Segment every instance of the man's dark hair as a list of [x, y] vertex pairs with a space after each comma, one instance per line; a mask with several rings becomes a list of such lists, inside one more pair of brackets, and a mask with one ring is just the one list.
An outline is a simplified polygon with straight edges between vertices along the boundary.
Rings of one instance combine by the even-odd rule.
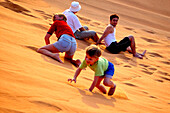
[[110, 17], [110, 21], [114, 18], [118, 18], [119, 20], [119, 16], [116, 14], [112, 14]]

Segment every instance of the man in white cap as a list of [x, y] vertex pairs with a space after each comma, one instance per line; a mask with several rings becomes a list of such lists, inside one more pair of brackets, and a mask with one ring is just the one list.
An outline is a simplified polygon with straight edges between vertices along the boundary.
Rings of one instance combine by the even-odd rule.
[[90, 38], [94, 41], [97, 42], [99, 38], [96, 33], [95, 31], [88, 30], [88, 27], [85, 26], [83, 27], [80, 22], [78, 18], [75, 14], [81, 9], [81, 7], [79, 3], [80, 2], [76, 2], [74, 0], [71, 4], [70, 8], [64, 11], [63, 13], [67, 18], [67, 23], [71, 28], [76, 38], [76, 39], [80, 39], [81, 41], [81, 39]]

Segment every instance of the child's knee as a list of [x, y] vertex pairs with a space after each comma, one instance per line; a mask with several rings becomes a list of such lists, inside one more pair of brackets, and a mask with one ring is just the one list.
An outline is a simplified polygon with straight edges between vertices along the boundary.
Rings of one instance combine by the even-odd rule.
[[108, 80], [104, 80], [103, 83], [105, 86], [109, 86], [110, 85]]

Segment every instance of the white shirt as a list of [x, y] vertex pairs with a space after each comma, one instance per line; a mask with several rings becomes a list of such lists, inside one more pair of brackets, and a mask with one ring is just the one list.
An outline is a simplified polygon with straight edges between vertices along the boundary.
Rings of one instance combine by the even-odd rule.
[[82, 26], [77, 16], [72, 12], [68, 9], [63, 12], [63, 13], [67, 18], [67, 23], [71, 28], [74, 34], [76, 31], [77, 30], [82, 27]]
[[111, 43], [116, 41], [115, 35], [116, 33], [116, 28], [109, 24], [108, 26], [112, 26], [114, 28], [114, 32], [113, 33], [109, 33], [104, 39], [105, 43], [105, 46], [108, 47]]

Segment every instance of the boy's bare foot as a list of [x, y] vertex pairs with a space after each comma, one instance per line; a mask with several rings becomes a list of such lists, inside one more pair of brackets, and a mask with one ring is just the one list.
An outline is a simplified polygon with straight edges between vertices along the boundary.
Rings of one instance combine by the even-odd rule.
[[53, 57], [54, 59], [61, 63], [63, 63], [63, 62], [60, 58], [58, 53], [55, 53]]
[[116, 87], [115, 83], [114, 86], [114, 87], [109, 89], [108, 95], [110, 96], [114, 94]]

